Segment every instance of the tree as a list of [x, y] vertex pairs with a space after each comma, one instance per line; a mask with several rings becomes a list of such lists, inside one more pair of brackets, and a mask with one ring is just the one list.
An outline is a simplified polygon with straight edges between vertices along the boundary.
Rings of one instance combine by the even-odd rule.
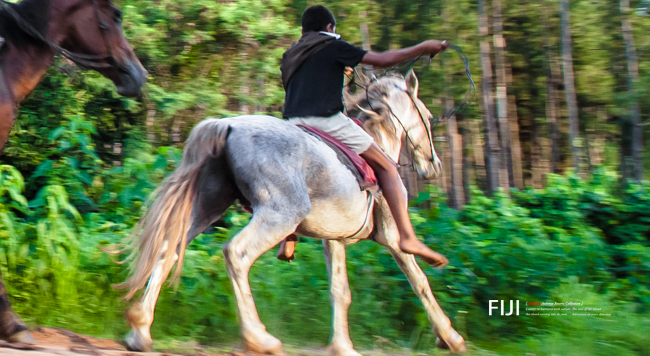
[[577, 173], [580, 172], [581, 154], [581, 146], [579, 135], [579, 126], [578, 109], [576, 96], [571, 43], [571, 35], [570, 14], [568, 0], [560, 0], [561, 25], [562, 35], [562, 56], [564, 75], [565, 92], [569, 125], [569, 143], [571, 148], [573, 165]]
[[637, 93], [635, 85], [639, 77], [639, 67], [637, 59], [636, 49], [633, 37], [631, 20], [629, 19], [630, 5], [630, 0], [620, 0], [620, 6], [623, 38], [625, 45], [625, 51], [628, 67], [627, 87], [630, 98], [630, 110], [631, 140], [631, 146], [633, 166], [633, 177], [637, 180], [641, 180], [643, 176], [642, 145], [642, 128], [640, 125], [640, 111], [637, 99]]
[[495, 192], [499, 186], [503, 186], [500, 180], [500, 159], [499, 155], [500, 151], [499, 144], [497, 126], [494, 113], [494, 99], [492, 91], [492, 70], [490, 56], [490, 47], [489, 43], [486, 39], [488, 35], [488, 16], [486, 11], [485, 0], [478, 0], [479, 16], [479, 33], [481, 37], [480, 47], [481, 55], [482, 79], [482, 90], [485, 132], [485, 146], [486, 168], [488, 179], [489, 188], [491, 192]]
[[505, 39], [503, 35], [503, 25], [501, 0], [493, 0], [493, 38], [495, 50], [496, 82], [497, 82], [496, 91], [498, 123], [499, 123], [501, 157], [500, 158], [500, 172], [501, 186], [514, 186], [514, 177], [510, 130], [510, 125], [508, 117], [508, 107], [505, 62]]
[[544, 46], [547, 64], [546, 67], [547, 74], [546, 83], [546, 111], [547, 127], [549, 138], [550, 147], [544, 147], [550, 151], [548, 154], [550, 163], [550, 172], [555, 173], [560, 173], [559, 169], [560, 157], [560, 142], [559, 119], [557, 113], [558, 103], [556, 90], [559, 74], [558, 65], [556, 55], [552, 50], [551, 46], [551, 26], [549, 17], [550, 6], [545, 6], [543, 15], [544, 27]]

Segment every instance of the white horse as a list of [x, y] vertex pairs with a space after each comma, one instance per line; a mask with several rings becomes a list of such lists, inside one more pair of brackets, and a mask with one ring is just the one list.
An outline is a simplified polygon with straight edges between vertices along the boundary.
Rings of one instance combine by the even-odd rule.
[[[153, 342], [150, 333], [156, 303], [161, 287], [175, 264], [173, 280], [177, 280], [181, 271], [186, 245], [220, 217], [224, 211], [238, 199], [253, 208], [250, 223], [222, 247], [236, 299], [243, 343], [246, 350], [264, 354], [282, 354], [282, 343], [268, 332], [258, 316], [248, 278], [250, 268], [257, 259], [292, 233], [322, 239], [329, 276], [333, 331], [328, 351], [333, 356], [361, 356], [354, 349], [349, 335], [348, 314], [351, 298], [347, 275], [345, 246], [368, 238], [388, 248], [423, 304], [438, 339], [437, 346], [465, 353], [464, 339], [455, 330], [432, 294], [427, 278], [412, 255], [402, 252], [398, 246], [398, 232], [387, 204], [381, 196], [374, 198], [360, 189], [356, 178], [337, 158], [337, 154], [323, 142], [288, 122], [270, 116], [246, 115], [240, 117], [204, 120], [193, 129], [188, 139], [181, 164], [159, 187], [156, 199], [140, 223], [129, 246], [133, 250], [132, 275], [121, 287], [130, 289], [127, 299], [149, 282], [140, 301], [132, 305], [126, 316], [132, 330], [125, 339], [132, 350], [151, 350]], [[368, 84], [367, 91], [358, 97], [355, 103], [364, 127], [393, 160], [397, 161], [404, 136], [419, 174], [424, 177], [436, 176], [442, 168], [430, 138], [430, 112], [417, 97], [418, 81], [412, 71], [405, 76], [385, 76]]]

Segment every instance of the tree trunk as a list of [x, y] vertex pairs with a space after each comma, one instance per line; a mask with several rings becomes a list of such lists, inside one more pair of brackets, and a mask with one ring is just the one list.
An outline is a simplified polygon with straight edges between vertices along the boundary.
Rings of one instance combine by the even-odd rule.
[[359, 17], [361, 22], [360, 27], [360, 31], [362, 43], [362, 48], [367, 51], [371, 51], [371, 45], [369, 31], [369, 27], [367, 21], [367, 12], [365, 11], [360, 11], [359, 13]]
[[[508, 94], [508, 110], [511, 144], [511, 154], [513, 173], [513, 179], [514, 187], [520, 189], [524, 189], [522, 154], [520, 137], [519, 120], [517, 112], [516, 95]], [[506, 69], [507, 83], [510, 87], [513, 81], [512, 76], [512, 67], [506, 59]]]
[[569, 125], [569, 138], [572, 155], [572, 162], [577, 174], [581, 171], [581, 146], [579, 135], [579, 125], [577, 101], [576, 97], [574, 77], [573, 66], [571, 43], [571, 35], [570, 16], [568, 0], [560, 0], [561, 10], [562, 49], [565, 92]]
[[462, 149], [462, 180], [464, 195], [464, 201], [461, 203], [464, 205], [469, 203], [470, 189], [470, 177], [474, 177], [475, 168], [472, 164], [471, 157], [469, 153], [471, 150], [471, 134], [469, 128], [468, 129], [469, 119], [467, 118], [463, 118], [460, 123], [459, 133], [461, 137]]
[[148, 105], [147, 103], [147, 117], [146, 121], [147, 137], [148, 141], [152, 143], [156, 142], [155, 127], [155, 117], [157, 112], [153, 103], [149, 103]]
[[[449, 171], [451, 176], [449, 188], [449, 206], [456, 209], [462, 208], [465, 200], [464, 196], [462, 175], [463, 171], [462, 152], [462, 139], [458, 133], [458, 128], [456, 119], [456, 115], [447, 118], [447, 137], [450, 159]], [[454, 108], [454, 101], [451, 95], [451, 77], [447, 72], [445, 75], [445, 97], [444, 104], [448, 112]]]
[[642, 142], [642, 128], [640, 125], [640, 111], [637, 99], [637, 93], [635, 88], [635, 84], [638, 80], [639, 76], [639, 69], [632, 29], [632, 25], [629, 18], [630, 8], [630, 4], [629, 0], [620, 0], [620, 9], [622, 16], [622, 29], [625, 46], [625, 52], [628, 65], [628, 76], [627, 80], [628, 92], [631, 99], [630, 109], [631, 139], [632, 162], [633, 168], [633, 176], [637, 181], [643, 179]]
[[[450, 157], [450, 164], [449, 168], [450, 176], [449, 195], [448, 193], [449, 206], [456, 209], [461, 209], [465, 203], [465, 194], [463, 182], [463, 149], [462, 138], [459, 134], [456, 114], [447, 119], [447, 139]], [[445, 57], [441, 57], [441, 64], [444, 76], [444, 106], [446, 112], [451, 112], [454, 107], [454, 100], [452, 94], [452, 77], [447, 65], [444, 65]], [[446, 37], [454, 31], [450, 30], [452, 26], [449, 6], [446, 6], [442, 14], [445, 20], [444, 25], [441, 29]]]
[[499, 127], [501, 148], [500, 165], [500, 178], [502, 187], [514, 187], [514, 174], [512, 158], [510, 123], [508, 117], [507, 88], [505, 64], [505, 39], [503, 35], [503, 30], [502, 9], [501, 0], [493, 0], [493, 40], [495, 49], [496, 85], [497, 111]]
[[[546, 99], [546, 115], [548, 135], [549, 135], [550, 147], [543, 147], [544, 151], [548, 151], [548, 158], [550, 162], [550, 171], [557, 174], [560, 173], [559, 165], [560, 161], [560, 138], [559, 121], [557, 113], [558, 104], [556, 87], [558, 82], [559, 74], [557, 59], [551, 48], [550, 34], [551, 28], [548, 11], [546, 10], [543, 17], [544, 23], [544, 45], [547, 62]], [[545, 7], [550, 10], [550, 5]]]
[[476, 185], [484, 191], [489, 190], [489, 186], [485, 161], [484, 144], [481, 139], [480, 130], [480, 126], [478, 121], [472, 120], [467, 120], [469, 125], [471, 138], [473, 147], [474, 159], [476, 170]]
[[532, 147], [531, 154], [531, 158], [532, 162], [531, 167], [531, 179], [530, 183], [532, 187], [538, 189], [543, 187], [543, 175], [542, 154], [543, 138], [540, 131], [540, 124], [534, 117], [531, 121], [531, 143]]
[[486, 39], [488, 35], [488, 17], [485, 6], [485, 0], [479, 0], [479, 31], [481, 38], [480, 48], [481, 54], [482, 78], [482, 88], [484, 119], [485, 133], [485, 159], [488, 184], [490, 192], [495, 192], [500, 185], [499, 172], [500, 165], [499, 160], [499, 155], [500, 151], [499, 147], [497, 126], [494, 113], [494, 98], [492, 92], [492, 70], [490, 56], [490, 47], [489, 43]]
[[[450, 143], [447, 138], [444, 142], [440, 142], [439, 146], [441, 147], [442, 151], [440, 158], [442, 162], [443, 168], [442, 173], [437, 177], [438, 186], [442, 188], [442, 190], [446, 192], [449, 197], [451, 196], [451, 187], [454, 183], [451, 181], [452, 173], [451, 154], [450, 149]], [[445, 166], [448, 169], [444, 169]]]

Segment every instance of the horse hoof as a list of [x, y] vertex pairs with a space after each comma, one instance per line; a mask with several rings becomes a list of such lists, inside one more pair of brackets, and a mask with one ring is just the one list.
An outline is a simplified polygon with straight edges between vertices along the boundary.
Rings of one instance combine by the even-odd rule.
[[330, 345], [327, 349], [327, 355], [330, 356], [362, 356], [361, 354], [356, 351], [352, 348], [346, 347], [342, 347], [334, 345]]
[[262, 354], [277, 355], [284, 355], [282, 343], [280, 340], [274, 337], [270, 334], [266, 332], [261, 333], [263, 334], [259, 334], [254, 338], [243, 338], [245, 351], [248, 351]]
[[6, 341], [13, 343], [35, 344], [35, 341], [28, 330], [23, 330], [8, 337]]
[[436, 342], [437, 347], [442, 349], [449, 350], [453, 353], [458, 354], [463, 354], [467, 353], [467, 349], [463, 337], [459, 334], [453, 330], [453, 335], [450, 336], [448, 341], [443, 340], [440, 336], [437, 337]]
[[153, 351], [153, 340], [149, 339], [146, 339], [141, 336], [137, 335], [132, 331], [131, 331], [125, 335], [126, 348], [130, 351], [151, 352]]

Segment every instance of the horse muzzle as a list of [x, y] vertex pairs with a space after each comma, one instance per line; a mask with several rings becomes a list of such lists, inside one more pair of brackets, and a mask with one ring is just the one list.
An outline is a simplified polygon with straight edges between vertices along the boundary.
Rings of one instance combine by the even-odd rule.
[[127, 97], [136, 97], [140, 95], [142, 87], [147, 79], [147, 72], [137, 60], [135, 61], [130, 61], [123, 65], [122, 66], [119, 76], [119, 80], [115, 83], [118, 94]]
[[442, 163], [436, 155], [432, 160], [425, 162], [422, 164], [414, 164], [414, 167], [419, 176], [420, 177], [427, 180], [435, 178], [439, 176], [442, 171]]

